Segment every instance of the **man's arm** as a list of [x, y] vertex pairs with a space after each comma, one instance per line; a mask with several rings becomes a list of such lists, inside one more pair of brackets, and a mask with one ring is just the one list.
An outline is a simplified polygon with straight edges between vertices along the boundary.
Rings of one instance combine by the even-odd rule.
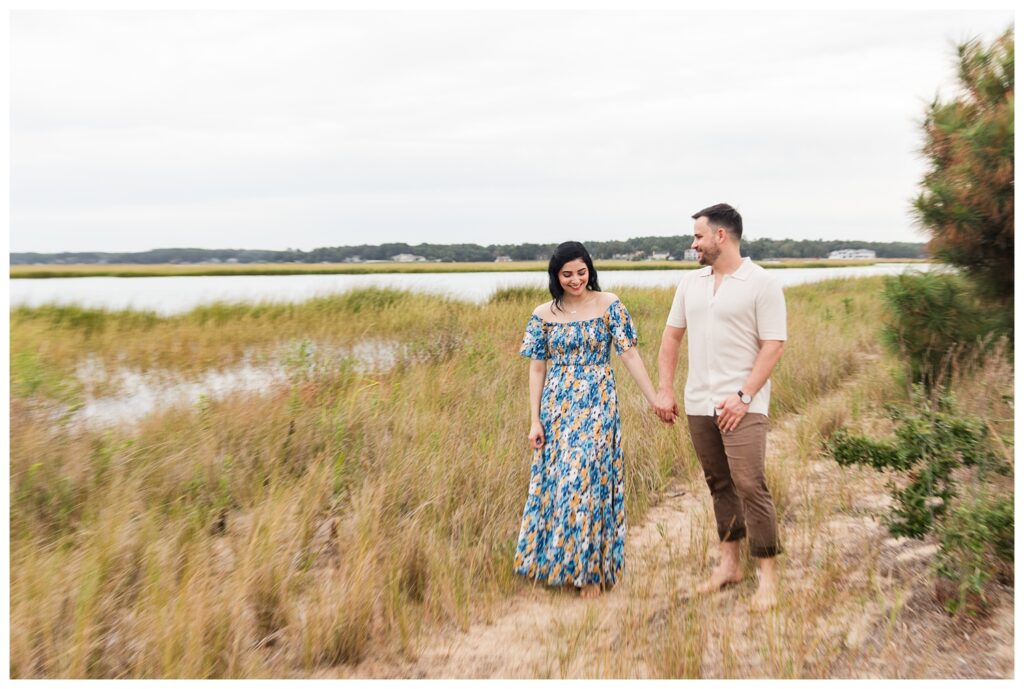
[[759, 341], [760, 349], [752, 369], [742, 390], [752, 396], [760, 391], [769, 378], [773, 369], [780, 359], [784, 349], [785, 341], [776, 340]]
[[659, 384], [654, 409], [658, 416], [667, 423], [672, 424], [678, 415], [678, 406], [675, 399], [673, 389], [675, 370], [677, 365], [679, 349], [686, 329], [670, 326], [666, 326], [664, 330], [658, 356]]
[[[781, 357], [785, 342], [780, 340], [759, 340], [759, 350], [751, 371], [742, 388], [743, 391], [752, 397], [756, 395], [768, 380], [773, 369]], [[743, 403], [737, 395], [732, 395], [719, 405], [718, 423], [721, 430], [727, 432], [735, 429], [748, 410], [749, 406]]]

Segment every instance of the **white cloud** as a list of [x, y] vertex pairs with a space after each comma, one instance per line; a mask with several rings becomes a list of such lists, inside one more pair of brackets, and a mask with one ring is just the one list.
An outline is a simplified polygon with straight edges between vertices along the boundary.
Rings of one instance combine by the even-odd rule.
[[725, 199], [742, 209], [750, 237], [832, 237], [919, 241], [908, 219], [908, 202], [924, 167], [916, 155], [924, 103], [953, 78], [952, 43], [978, 33], [990, 39], [1011, 22], [1011, 12], [816, 13], [804, 12], [649, 13], [559, 12], [467, 13], [265, 12], [15, 13], [12, 18], [12, 250], [138, 250], [160, 246], [311, 247], [370, 241], [497, 242], [544, 241], [565, 236], [595, 239], [687, 232], [692, 210]]

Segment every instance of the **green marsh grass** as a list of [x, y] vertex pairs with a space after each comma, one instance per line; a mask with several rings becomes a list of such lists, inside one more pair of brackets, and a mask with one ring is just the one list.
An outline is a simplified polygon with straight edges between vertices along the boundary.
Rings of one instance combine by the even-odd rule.
[[[174, 317], [57, 307], [11, 309], [11, 674], [15, 677], [263, 677], [305, 673], [383, 653], [413, 654], [425, 632], [453, 625], [464, 629], [521, 588], [511, 566], [529, 472], [527, 366], [517, 352], [526, 320], [543, 292], [507, 289], [482, 306], [395, 291], [367, 290], [292, 305], [210, 306]], [[261, 394], [239, 394], [151, 414], [131, 429], [99, 431], [55, 421], [46, 411], [60, 406], [78, 365], [89, 356], [107, 366], [168, 370], [185, 376], [306, 341], [344, 346], [368, 337], [406, 343], [421, 355], [380, 373], [359, 373], [350, 365], [326, 367]], [[790, 341], [773, 383], [774, 415], [802, 412], [858, 369], [860, 352], [873, 351], [880, 281], [866, 278], [787, 289]], [[700, 475], [685, 431], [664, 429], [652, 415], [623, 366], [616, 360], [627, 462], [627, 519], [636, 525], [673, 479], [693, 485]], [[640, 331], [640, 353], [652, 373], [673, 289], [621, 289]], [[679, 650], [650, 659], [661, 674], [697, 674], [703, 639], [690, 628], [706, 614], [688, 606], [667, 622]]]

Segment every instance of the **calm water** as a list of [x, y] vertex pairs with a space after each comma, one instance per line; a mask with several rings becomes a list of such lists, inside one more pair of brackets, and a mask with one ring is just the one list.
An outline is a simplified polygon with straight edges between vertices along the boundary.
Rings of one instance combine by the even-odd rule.
[[[201, 404], [204, 398], [219, 399], [238, 393], [265, 394], [275, 387], [316, 375], [322, 369], [335, 369], [346, 359], [358, 373], [374, 373], [387, 371], [401, 361], [415, 361], [417, 357], [400, 343], [392, 340], [369, 338], [347, 346], [293, 340], [262, 356], [246, 353], [241, 363], [230, 367], [211, 369], [190, 377], [177, 371], [153, 369], [144, 371], [123, 367], [108, 369], [96, 358], [88, 357], [76, 367], [75, 377], [83, 386], [85, 394], [82, 406], [68, 417], [71, 422], [95, 428], [132, 425], [153, 413], [168, 408]], [[95, 395], [96, 385], [112, 386], [117, 394]], [[54, 419], [66, 414], [67, 409], [57, 409]]]
[[[339, 293], [363, 287], [386, 287], [441, 294], [476, 302], [486, 301], [496, 289], [514, 286], [546, 287], [547, 273], [489, 272], [482, 273], [387, 274], [369, 275], [220, 276], [123, 278], [103, 277], [86, 278], [24, 279], [10, 280], [11, 306], [53, 303], [120, 309], [130, 308], [168, 314], [184, 312], [197, 306], [217, 302], [299, 302], [318, 296]], [[778, 269], [771, 271], [785, 287], [834, 278], [898, 274], [908, 270], [928, 270], [929, 264], [889, 264], [855, 267]], [[602, 271], [600, 278], [602, 288], [612, 290], [625, 286], [658, 287], [674, 287], [688, 270], [630, 271]]]

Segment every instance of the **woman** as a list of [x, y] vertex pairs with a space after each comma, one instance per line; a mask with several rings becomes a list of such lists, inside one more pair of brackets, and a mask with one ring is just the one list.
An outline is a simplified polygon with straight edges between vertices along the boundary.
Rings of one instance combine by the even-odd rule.
[[514, 563], [516, 573], [553, 586], [574, 585], [583, 597], [592, 598], [615, 583], [621, 574], [626, 530], [620, 424], [614, 374], [609, 361], [612, 343], [647, 400], [653, 404], [656, 394], [636, 348], [636, 334], [628, 311], [615, 294], [600, 291], [597, 274], [588, 251], [579, 242], [567, 242], [557, 247], [548, 264], [550, 301], [537, 307], [529, 320], [520, 354], [531, 359], [529, 380], [531, 423], [529, 441], [534, 449], [529, 487]]

